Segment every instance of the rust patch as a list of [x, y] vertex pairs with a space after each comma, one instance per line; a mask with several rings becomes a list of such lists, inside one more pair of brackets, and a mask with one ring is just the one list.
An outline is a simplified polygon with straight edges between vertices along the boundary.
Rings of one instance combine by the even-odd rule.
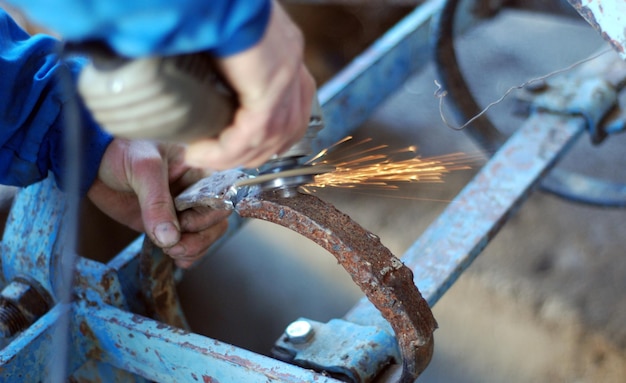
[[94, 340], [96, 339], [95, 335], [91, 329], [85, 321], [81, 321], [79, 325], [79, 330], [82, 336], [89, 338], [90, 340]]
[[111, 280], [110, 276], [106, 275], [104, 275], [100, 283], [100, 284], [104, 289], [104, 290], [108, 292], [110, 289], [112, 281]]
[[103, 360], [104, 353], [102, 349], [98, 347], [98, 343], [97, 338], [92, 330], [89, 326], [84, 320], [79, 323], [79, 331], [83, 337], [87, 338], [93, 346], [89, 348], [89, 349], [86, 353], [87, 359], [98, 360]]

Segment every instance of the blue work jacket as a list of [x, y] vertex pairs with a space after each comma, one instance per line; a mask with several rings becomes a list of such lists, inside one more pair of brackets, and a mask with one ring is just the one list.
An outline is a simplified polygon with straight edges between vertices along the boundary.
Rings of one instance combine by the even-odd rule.
[[242, 51], [256, 43], [264, 33], [269, 18], [271, 4], [270, 0], [5, 0], [26, 14], [30, 20], [43, 26], [59, 34], [66, 40], [76, 42], [95, 40], [105, 42], [119, 54], [130, 57], [153, 55], [167, 55], [207, 51], [218, 56], [225, 56]]
[[[223, 57], [245, 50], [258, 42], [263, 34], [269, 20], [271, 1], [265, 0], [8, 0], [32, 21], [48, 28], [71, 42], [97, 41], [104, 42], [121, 55], [131, 57], [166, 55], [204, 51]], [[65, 121], [63, 110], [71, 94], [61, 79], [61, 72], [68, 72], [72, 86], [86, 60], [76, 57], [61, 59], [61, 42], [47, 35], [30, 36], [16, 25], [4, 11], [0, 8], [0, 183], [19, 186], [25, 186], [47, 177], [49, 171], [53, 172], [59, 182], [63, 181], [63, 136]], [[84, 173], [81, 177], [81, 192], [85, 193], [95, 179], [101, 158], [112, 137], [102, 131], [81, 104], [83, 134], [82, 157]]]
[[[70, 94], [63, 85], [64, 81], [71, 84], [84, 63], [79, 57], [63, 61], [59, 59], [60, 42], [48, 36], [40, 35], [32, 37], [22, 30], [4, 11], [0, 9], [0, 184], [25, 186], [46, 178], [51, 170], [59, 183], [63, 183], [64, 106], [70, 98]], [[95, 178], [102, 155], [112, 137], [106, 135], [82, 108], [81, 124], [82, 128], [83, 144], [81, 148], [84, 173], [81, 178], [81, 192], [84, 194]], [[67, 75], [63, 81], [63, 72]]]

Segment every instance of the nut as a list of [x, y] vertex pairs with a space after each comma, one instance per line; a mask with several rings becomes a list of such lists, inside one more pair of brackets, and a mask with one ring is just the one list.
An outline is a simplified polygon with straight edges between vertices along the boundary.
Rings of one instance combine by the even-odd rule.
[[35, 287], [33, 283], [20, 279], [16, 279], [7, 285], [0, 293], [0, 336], [6, 337], [10, 337], [29, 326], [46, 313], [49, 309], [51, 300], [49, 296]]

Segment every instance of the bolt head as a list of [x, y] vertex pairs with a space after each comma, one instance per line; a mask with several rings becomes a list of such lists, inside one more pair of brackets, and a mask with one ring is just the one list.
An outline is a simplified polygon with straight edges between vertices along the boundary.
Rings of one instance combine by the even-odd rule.
[[312, 338], [314, 334], [314, 330], [312, 325], [308, 321], [302, 320], [298, 320], [293, 322], [286, 328], [285, 333], [289, 342], [296, 344], [302, 344], [308, 342]]

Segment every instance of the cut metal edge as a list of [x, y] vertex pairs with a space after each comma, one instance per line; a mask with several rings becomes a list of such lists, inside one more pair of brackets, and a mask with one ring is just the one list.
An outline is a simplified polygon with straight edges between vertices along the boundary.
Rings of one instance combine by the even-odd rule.
[[295, 168], [273, 173], [262, 174], [254, 177], [239, 180], [233, 185], [236, 187], [242, 187], [256, 185], [268, 182], [276, 179], [310, 175], [317, 175], [334, 171], [335, 167], [331, 165], [324, 165], [314, 165]]

